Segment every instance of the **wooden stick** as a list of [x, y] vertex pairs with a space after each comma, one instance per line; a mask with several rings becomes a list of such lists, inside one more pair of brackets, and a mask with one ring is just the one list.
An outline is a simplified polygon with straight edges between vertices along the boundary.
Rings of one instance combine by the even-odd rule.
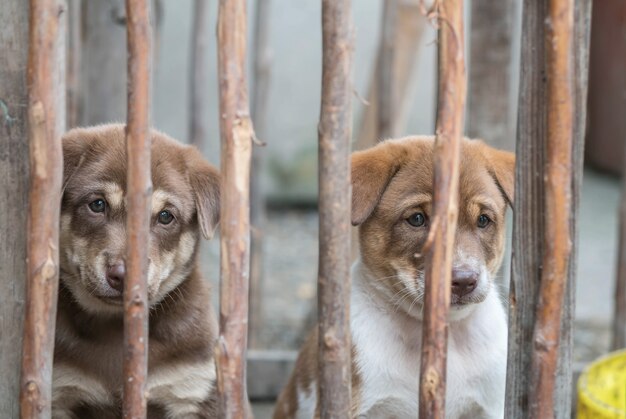
[[427, 254], [426, 277], [424, 300], [424, 326], [422, 336], [422, 353], [420, 375], [419, 418], [445, 418], [445, 403], [448, 314], [450, 302], [450, 289], [453, 249], [458, 211], [458, 186], [461, 139], [466, 89], [464, 50], [463, 0], [443, 0], [439, 5], [437, 12], [440, 27], [439, 32], [439, 95], [435, 150], [434, 192], [433, 218], [428, 241], [424, 249]]
[[497, 147], [513, 150], [515, 146], [514, 125], [514, 115], [511, 111], [512, 97], [512, 66], [514, 19], [516, 8], [516, 0], [471, 0], [471, 9], [470, 54], [467, 131], [470, 138], [482, 138]]
[[150, 165], [150, 152], [151, 142], [149, 125], [151, 69], [151, 29], [149, 19], [149, 0], [126, 0], [128, 64], [128, 96], [126, 138], [128, 166], [127, 183], [127, 246], [126, 263], [127, 275], [124, 284], [124, 369], [123, 414], [124, 418], [146, 418], [146, 394], [148, 344], [148, 313], [149, 307], [147, 290], [149, 246], [145, 246], [149, 241], [150, 228], [152, 187]]
[[246, 410], [245, 369], [248, 321], [248, 284], [250, 252], [249, 187], [252, 140], [254, 136], [252, 123], [249, 115], [245, 68], [247, 27], [246, 0], [220, 0], [218, 20], [218, 72], [220, 91], [221, 166], [224, 185], [221, 204], [221, 256], [220, 301], [220, 334], [216, 350], [220, 417], [228, 419], [243, 418]]
[[189, 110], [190, 114], [189, 127], [189, 142], [202, 150], [207, 145], [208, 123], [208, 106], [209, 74], [208, 58], [209, 28], [209, 4], [208, 0], [195, 0], [193, 11], [193, 19], [191, 43], [190, 78], [190, 93]]
[[551, 0], [549, 6], [549, 19], [546, 23], [547, 68], [548, 98], [547, 153], [545, 187], [545, 221], [543, 266], [537, 311], [537, 317], [533, 336], [534, 350], [532, 357], [529, 390], [530, 417], [554, 417], [554, 390], [558, 356], [562, 306], [567, 282], [569, 260], [571, 248], [570, 226], [571, 208], [571, 189], [563, 186], [571, 184], [572, 180], [573, 88], [572, 56], [574, 9], [572, 0]]
[[[267, 217], [265, 209], [266, 203], [264, 185], [262, 181], [262, 174], [264, 166], [264, 150], [258, 147], [253, 149], [250, 185], [251, 201], [251, 249], [250, 304], [249, 327], [250, 331], [249, 348], [259, 348], [260, 341], [261, 326], [264, 314], [263, 303], [263, 287], [265, 270], [264, 257], [264, 232]], [[253, 55], [254, 73], [254, 86], [251, 111], [256, 133], [261, 141], [267, 141], [267, 132], [269, 93], [271, 70], [271, 50], [269, 39], [271, 0], [257, 0], [256, 7], [255, 30]]]
[[51, 385], [59, 271], [58, 256], [59, 222], [62, 175], [62, 152], [61, 139], [65, 126], [65, 26], [66, 10], [64, 0], [30, 0], [28, 65], [27, 70], [28, 102], [28, 130], [30, 146], [30, 184], [27, 238], [27, 275], [20, 404], [22, 418], [49, 418], [51, 414]]
[[379, 141], [385, 139], [394, 137], [398, 135], [395, 120], [395, 110], [398, 104], [397, 97], [397, 90], [401, 87], [394, 83], [395, 78], [394, 76], [397, 32], [400, 28], [398, 26], [398, 0], [385, 0], [383, 8], [383, 19], [382, 23], [377, 67], [378, 71], [377, 89], [378, 131], [377, 136]]
[[81, 55], [82, 42], [81, 17], [81, 13], [82, 5], [81, 0], [68, 0], [68, 25], [67, 74], [66, 82], [67, 94], [67, 128], [69, 129], [79, 125], [80, 111], [80, 106], [79, 102]]
[[318, 363], [319, 374], [318, 387], [321, 419], [344, 418], [350, 416], [351, 388], [351, 345], [349, 326], [349, 298], [351, 283], [349, 268], [351, 260], [350, 245], [350, 235], [351, 229], [350, 144], [352, 129], [352, 77], [353, 29], [350, 0], [322, 0], [323, 60], [321, 108], [318, 130], [319, 138], [319, 256], [318, 291], [319, 340]]

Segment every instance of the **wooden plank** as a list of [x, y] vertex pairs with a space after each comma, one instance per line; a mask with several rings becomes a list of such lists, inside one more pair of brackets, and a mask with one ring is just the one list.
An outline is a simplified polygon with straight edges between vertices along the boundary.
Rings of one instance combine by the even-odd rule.
[[350, 412], [351, 392], [351, 349], [349, 325], [350, 264], [351, 260], [350, 245], [351, 221], [350, 148], [352, 126], [352, 58], [354, 38], [350, 0], [322, 0], [323, 61], [321, 107], [318, 129], [319, 177], [319, 252], [318, 297], [319, 344], [318, 357], [318, 394], [321, 419], [347, 418]]
[[458, 186], [460, 157], [466, 88], [464, 46], [463, 0], [445, 0], [437, 5], [436, 15], [440, 23], [438, 44], [439, 64], [439, 92], [436, 131], [434, 176], [433, 219], [428, 238], [423, 250], [426, 255], [424, 306], [424, 325], [422, 335], [422, 350], [420, 374], [419, 405], [419, 418], [445, 418], [445, 404], [448, 314], [450, 302], [451, 275], [453, 250], [458, 211]]
[[191, 37], [191, 46], [189, 88], [189, 111], [190, 115], [189, 124], [189, 142], [197, 147], [202, 151], [207, 144], [208, 126], [209, 115], [208, 108], [209, 72], [208, 52], [210, 32], [209, 17], [209, 0], [195, 0], [193, 8], [193, 19]]
[[573, 80], [574, 5], [572, 0], [550, 0], [545, 34], [547, 58], [548, 111], [545, 171], [544, 249], [534, 331], [529, 386], [529, 407], [530, 417], [550, 418], [555, 415], [554, 394], [560, 341], [563, 300], [566, 290], [571, 249], [571, 188], [563, 187], [572, 183], [572, 154], [574, 97]]
[[248, 314], [248, 284], [250, 253], [249, 186], [252, 141], [254, 134], [248, 108], [248, 99], [245, 69], [247, 25], [246, 0], [220, 0], [218, 19], [218, 74], [220, 90], [220, 103], [221, 163], [223, 186], [221, 205], [221, 242], [220, 315], [220, 334], [216, 349], [216, 355], [220, 418], [244, 418], [246, 407], [245, 372]]
[[[263, 181], [264, 159], [265, 150], [256, 146], [252, 153], [252, 163], [250, 184], [251, 232], [251, 262], [250, 283], [249, 348], [258, 348], [259, 344], [264, 311], [263, 287], [265, 271], [264, 256], [264, 236], [267, 219], [265, 190]], [[256, 134], [262, 141], [266, 141], [268, 133], [267, 129], [268, 119], [269, 92], [271, 73], [271, 58], [272, 54], [269, 39], [271, 8], [271, 0], [257, 0], [256, 4], [254, 36], [253, 60], [254, 72], [254, 88], [252, 94], [252, 118], [254, 123]]]
[[397, 32], [400, 28], [398, 26], [398, 14], [399, 0], [384, 0], [383, 15], [380, 39], [377, 68], [377, 87], [378, 131], [377, 136], [379, 141], [388, 138], [394, 137], [398, 135], [394, 116], [396, 107], [398, 103], [396, 97], [401, 87], [394, 83], [394, 75], [396, 51], [396, 42]]
[[512, 47], [514, 26], [513, 19], [515, 12], [515, 0], [471, 0], [470, 56], [469, 71], [467, 131], [470, 138], [481, 138], [499, 148], [514, 150], [515, 145], [514, 128], [514, 119], [511, 114], [512, 74]]
[[28, 2], [21, 0], [3, 0], [0, 6], [0, 211], [3, 215], [0, 219], [0, 299], [0, 418], [15, 418], [19, 416], [19, 402], [21, 351], [22, 341], [26, 275], [26, 242], [27, 216], [29, 175], [27, 129], [27, 95], [26, 72], [28, 53]]
[[124, 359], [123, 418], [145, 419], [147, 411], [146, 390], [148, 367], [148, 313], [149, 307], [147, 290], [149, 247], [145, 245], [150, 239], [151, 202], [152, 190], [150, 163], [151, 159], [150, 152], [151, 143], [149, 119], [150, 108], [151, 64], [151, 28], [149, 18], [149, 0], [126, 0], [128, 66], [127, 70], [128, 86], [126, 138], [128, 167], [126, 200], [128, 213], [127, 228], [126, 279], [124, 283]]
[[65, 55], [66, 5], [64, 0], [31, 0], [29, 4], [30, 9], [27, 83], [28, 89], [28, 132], [30, 147], [30, 184], [27, 232], [27, 273], [20, 402], [20, 414], [22, 418], [49, 418], [51, 414], [51, 385], [59, 271], [58, 251], [60, 205], [62, 176], [62, 154], [61, 137], [65, 128]]
[[[544, 199], [545, 147], [547, 132], [547, 91], [545, 73], [546, 69], [544, 37], [548, 3], [528, 1], [524, 3], [519, 101], [516, 182], [516, 198], [514, 206], [513, 253], [509, 322], [509, 352], [505, 417], [518, 419], [530, 417], [529, 393], [530, 385], [528, 372], [531, 367], [531, 355], [534, 351], [533, 332], [542, 265], [545, 197]], [[577, 216], [582, 174], [583, 141], [585, 128], [590, 11], [590, 0], [576, 0], [576, 44], [573, 53], [573, 76], [574, 102], [576, 119], [573, 130], [571, 194], [572, 198], [570, 228], [571, 240], [576, 243], [578, 233]], [[576, 247], [574, 246], [568, 263], [566, 293], [563, 301], [561, 333], [554, 397], [555, 415], [559, 418], [569, 418], [571, 409], [572, 381], [571, 371], [573, 338], [573, 325], [576, 266]]]

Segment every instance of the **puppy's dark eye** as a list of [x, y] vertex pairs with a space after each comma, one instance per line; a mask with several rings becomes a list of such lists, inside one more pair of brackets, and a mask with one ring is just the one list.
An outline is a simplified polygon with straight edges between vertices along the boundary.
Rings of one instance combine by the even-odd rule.
[[161, 224], [167, 225], [171, 223], [173, 221], [174, 217], [169, 211], [165, 210], [162, 210], [158, 215], [158, 222]]
[[491, 222], [491, 219], [487, 216], [485, 214], [481, 214], [478, 218], [477, 225], [480, 228], [484, 228], [488, 226]]
[[88, 205], [91, 211], [95, 213], [102, 213], [105, 211], [106, 207], [106, 202], [102, 199], [96, 199]]
[[426, 220], [424, 214], [420, 212], [413, 214], [408, 218], [407, 217], [407, 221], [411, 226], [418, 227], [424, 226]]

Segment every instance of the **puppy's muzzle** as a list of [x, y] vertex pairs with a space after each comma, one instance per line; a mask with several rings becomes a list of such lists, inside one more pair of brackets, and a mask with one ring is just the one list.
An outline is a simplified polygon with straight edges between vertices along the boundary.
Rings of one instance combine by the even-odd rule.
[[107, 266], [106, 274], [106, 278], [107, 282], [111, 288], [121, 293], [124, 289], [125, 273], [125, 264], [122, 260], [114, 263]]
[[476, 289], [480, 275], [480, 273], [472, 269], [462, 268], [458, 269], [452, 269], [452, 279], [451, 283], [452, 287], [452, 293], [459, 298], [463, 297], [469, 294]]

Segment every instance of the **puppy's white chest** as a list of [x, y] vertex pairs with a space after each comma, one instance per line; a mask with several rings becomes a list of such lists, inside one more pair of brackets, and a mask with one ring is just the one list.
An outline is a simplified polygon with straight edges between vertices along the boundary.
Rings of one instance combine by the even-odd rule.
[[[365, 295], [359, 295], [358, 287], [352, 298], [352, 318], [351, 322], [353, 342], [356, 348], [356, 363], [361, 380], [360, 404], [359, 413], [369, 418], [389, 417], [404, 418], [416, 418], [418, 413], [418, 390], [422, 327], [418, 321], [404, 317], [397, 313], [381, 311], [380, 307], [374, 307]], [[502, 418], [504, 398], [504, 384], [506, 368], [506, 323], [503, 310], [494, 292], [473, 315], [470, 326], [462, 329], [452, 324], [448, 344], [446, 418], [470, 417], [475, 418]], [[488, 322], [481, 326], [482, 321]]]

